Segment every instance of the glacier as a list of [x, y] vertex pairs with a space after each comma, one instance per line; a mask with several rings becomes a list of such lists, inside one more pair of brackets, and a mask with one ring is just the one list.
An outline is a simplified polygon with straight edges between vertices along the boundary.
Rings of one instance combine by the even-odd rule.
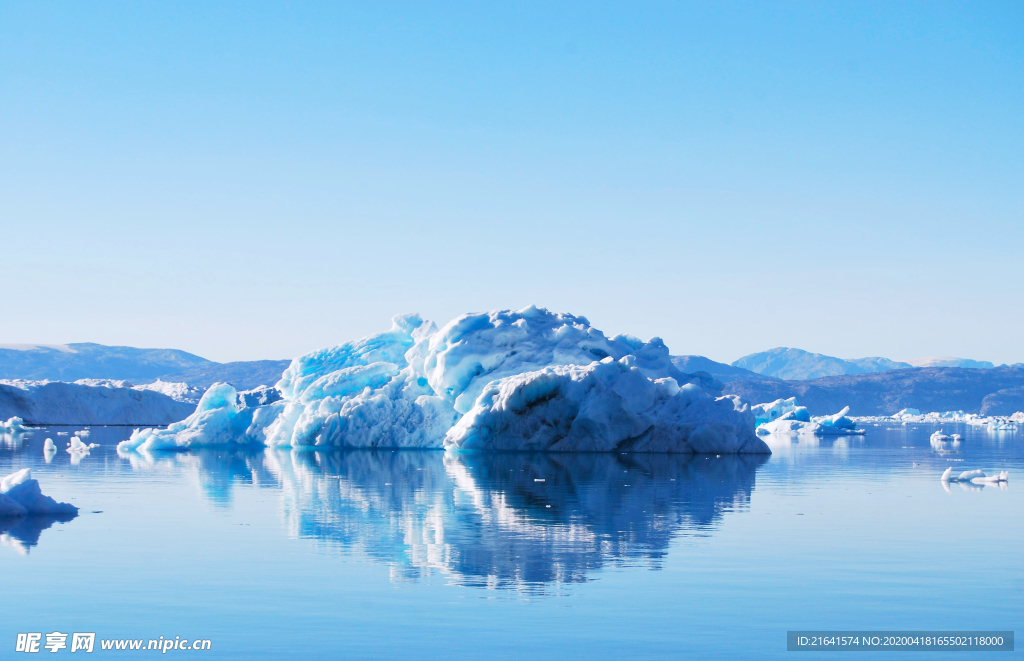
[[[137, 388], [126, 382], [102, 379], [83, 379], [73, 383], [49, 381], [0, 380], [0, 416], [15, 416], [32, 425], [165, 425], [189, 415], [194, 409], [195, 403], [176, 399], [151, 386]], [[161, 388], [168, 385], [175, 387], [180, 384], [160, 384]]]
[[289, 447], [372, 447], [468, 450], [558, 450], [747, 453], [771, 453], [754, 432], [754, 416], [737, 397], [721, 397], [722, 384], [705, 373], [684, 374], [672, 362], [667, 347], [659, 337], [646, 342], [628, 335], [607, 336], [582, 317], [531, 307], [516, 311], [506, 310], [461, 315], [440, 329], [415, 313], [395, 316], [390, 330], [294, 358], [276, 385], [279, 401], [251, 402], [227, 384], [215, 384], [203, 395], [193, 415], [164, 429], [138, 429], [118, 450], [170, 450], [219, 445], [259, 445]]

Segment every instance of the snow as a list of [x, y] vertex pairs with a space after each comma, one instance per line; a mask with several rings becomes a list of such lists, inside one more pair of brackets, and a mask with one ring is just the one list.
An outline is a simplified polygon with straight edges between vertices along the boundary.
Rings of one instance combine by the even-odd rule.
[[31, 478], [30, 469], [25, 468], [3, 478], [0, 482], [0, 517], [33, 516], [40, 515], [57, 516], [73, 516], [77, 515], [78, 508], [66, 503], [58, 503], [51, 498], [42, 494], [38, 481]]
[[[753, 434], [753, 418], [746, 406], [733, 398], [720, 398], [721, 384], [706, 374], [687, 375], [676, 369], [660, 337], [645, 342], [625, 334], [609, 338], [582, 317], [531, 308], [462, 315], [440, 329], [414, 314], [395, 316], [390, 330], [295, 358], [275, 386], [282, 399], [255, 406], [224, 383], [210, 387], [192, 416], [163, 430], [139, 429], [120, 448], [150, 450], [253, 443], [286, 447], [308, 446], [524, 449], [530, 446], [581, 450], [614, 449], [618, 444], [679, 452], [770, 452]], [[544, 422], [536, 413], [544, 402], [532, 396], [547, 387], [549, 413], [559, 417]], [[511, 429], [532, 429], [534, 436], [514, 438]], [[585, 428], [597, 429], [597, 435], [584, 436]], [[672, 440], [668, 435], [670, 429], [681, 433]]]
[[945, 357], [927, 357], [907, 360], [905, 362], [915, 367], [921, 368], [928, 367], [955, 367], [977, 369], [990, 369], [994, 367], [993, 363], [986, 361], [982, 361], [944, 356]]
[[0, 349], [6, 349], [20, 351], [33, 351], [41, 349], [51, 349], [66, 353], [77, 353], [66, 344], [36, 344], [14, 343], [5, 343], [0, 345]]

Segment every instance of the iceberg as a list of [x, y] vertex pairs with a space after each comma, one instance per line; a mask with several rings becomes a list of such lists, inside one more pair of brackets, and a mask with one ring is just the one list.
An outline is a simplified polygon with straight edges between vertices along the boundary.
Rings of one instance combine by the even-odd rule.
[[21, 418], [16, 416], [12, 416], [5, 422], [0, 422], [0, 433], [13, 435], [25, 432], [24, 420]]
[[148, 451], [220, 445], [256, 444], [285, 447], [362, 447], [513, 450], [540, 449], [730, 453], [771, 452], [754, 433], [754, 419], [746, 405], [734, 397], [721, 397], [722, 384], [705, 373], [684, 374], [673, 364], [667, 347], [659, 337], [646, 342], [625, 334], [608, 338], [582, 317], [531, 307], [516, 311], [507, 310], [462, 315], [441, 328], [415, 314], [395, 316], [390, 330], [294, 358], [274, 388], [280, 399], [254, 403], [227, 384], [211, 385], [191, 416], [164, 429], [138, 429], [118, 449]]
[[[856, 428], [855, 422], [845, 415], [850, 411], [848, 406], [832, 416], [815, 417], [811, 418], [805, 407], [796, 406], [793, 401], [795, 408], [788, 411], [773, 421], [757, 426], [757, 434], [762, 436], [777, 435], [808, 434], [826, 436], [865, 435], [865, 430]], [[770, 407], [770, 404], [763, 404], [757, 406]]]
[[[758, 426], [781, 418], [787, 414], [802, 409], [806, 414], [806, 408], [798, 405], [795, 397], [791, 397], [787, 399], [777, 399], [772, 402], [759, 404], [751, 406], [751, 411], [755, 417], [755, 424]], [[809, 413], [807, 413], [807, 418], [805, 422], [810, 422]]]
[[0, 518], [8, 518], [22, 516], [61, 516], [72, 517], [77, 515], [79, 509], [67, 503], [58, 503], [51, 498], [42, 494], [38, 481], [31, 478], [30, 469], [25, 468], [3, 478], [0, 482]]

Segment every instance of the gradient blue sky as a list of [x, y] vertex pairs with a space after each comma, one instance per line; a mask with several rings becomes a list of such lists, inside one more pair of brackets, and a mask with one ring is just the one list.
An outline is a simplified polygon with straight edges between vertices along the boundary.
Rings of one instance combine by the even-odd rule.
[[0, 3], [0, 230], [4, 313], [0, 342], [95, 342], [184, 349], [217, 360], [289, 357], [385, 328], [395, 312], [417, 311], [442, 323], [463, 312], [534, 304], [585, 315], [605, 332], [663, 337], [675, 353], [698, 353], [723, 361], [782, 344], [845, 357], [954, 355], [1005, 363], [1024, 360], [1024, 4], [927, 2], [522, 4], [146, 3], [32, 2]]

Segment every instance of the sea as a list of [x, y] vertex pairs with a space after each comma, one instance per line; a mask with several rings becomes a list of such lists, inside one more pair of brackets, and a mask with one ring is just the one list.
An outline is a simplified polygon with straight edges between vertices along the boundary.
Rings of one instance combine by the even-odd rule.
[[[986, 428], [946, 424], [943, 431], [964, 436], [958, 444], [931, 445], [935, 425], [868, 422], [864, 436], [770, 438], [771, 456], [554, 453], [459, 454], [389, 449], [317, 452], [282, 449], [216, 449], [164, 454], [117, 453], [130, 427], [91, 427], [82, 439], [99, 446], [74, 456], [64, 449], [81, 427], [46, 427], [0, 438], [0, 476], [28, 467], [47, 495], [81, 508], [73, 520], [31, 519], [0, 522], [0, 658], [14, 657], [19, 634], [68, 634], [66, 646], [51, 653], [71, 654], [72, 633], [94, 633], [94, 656], [115, 658], [296, 659], [668, 659], [835, 658], [837, 651], [787, 652], [789, 631], [1024, 631], [1024, 444], [1021, 431], [990, 432]], [[939, 481], [944, 469], [1010, 473], [1008, 482], [990, 486]], [[881, 650], [869, 658], [906, 659], [906, 652]], [[927, 652], [926, 658], [964, 658], [963, 652]], [[143, 649], [101, 649], [140, 640]], [[208, 649], [181, 649], [195, 640], [208, 641]], [[56, 454], [43, 452], [47, 437], [57, 445]]]

